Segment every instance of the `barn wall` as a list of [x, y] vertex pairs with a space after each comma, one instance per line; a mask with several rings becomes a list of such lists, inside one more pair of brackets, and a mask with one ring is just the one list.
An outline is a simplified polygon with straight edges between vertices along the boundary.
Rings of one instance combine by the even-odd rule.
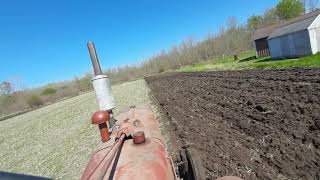
[[305, 31], [301, 31], [274, 38], [268, 40], [268, 41], [271, 57], [275, 59], [290, 58], [299, 57], [307, 55], [312, 54], [312, 51], [310, 43], [309, 32], [308, 30], [303, 30]]
[[310, 41], [312, 52], [313, 54], [317, 54], [315, 53], [320, 52], [320, 28], [317, 28], [309, 30]]
[[316, 53], [320, 52], [320, 28], [318, 28], [315, 30], [316, 32], [317, 45], [317, 49], [318, 51]]
[[315, 53], [320, 52], [320, 16], [318, 16], [309, 27], [308, 30], [309, 28], [309, 33], [311, 46], [313, 54], [317, 54]]
[[319, 28], [320, 26], [320, 16], [319, 14], [316, 18], [308, 28], [309, 29]]
[[269, 48], [271, 57], [275, 59], [280, 58], [282, 57], [282, 53], [280, 43], [281, 45], [280, 40], [280, 38], [275, 38], [268, 40]]

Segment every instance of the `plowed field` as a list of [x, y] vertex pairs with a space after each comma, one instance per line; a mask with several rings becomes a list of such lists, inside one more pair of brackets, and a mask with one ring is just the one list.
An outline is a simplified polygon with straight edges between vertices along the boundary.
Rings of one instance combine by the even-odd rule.
[[170, 133], [176, 150], [183, 147], [192, 146], [199, 151], [209, 179], [225, 175], [236, 175], [246, 179], [320, 179], [320, 69], [295, 69], [291, 70], [259, 70], [181, 73], [174, 73], [145, 78], [162, 112], [169, 121]]

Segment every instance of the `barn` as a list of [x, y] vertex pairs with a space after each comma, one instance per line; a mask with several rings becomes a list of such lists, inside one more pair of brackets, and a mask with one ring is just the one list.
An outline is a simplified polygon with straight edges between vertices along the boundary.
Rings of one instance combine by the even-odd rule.
[[320, 15], [319, 17], [320, 11], [316, 11], [309, 13], [277, 24], [260, 29], [255, 32], [253, 36], [258, 57], [269, 56], [275, 59], [286, 58], [300, 57], [305, 55], [314, 54], [320, 51]]
[[268, 38], [268, 45], [270, 50], [270, 54], [273, 59], [292, 58], [299, 57], [312, 54], [316, 54], [320, 49], [320, 16], [318, 15], [284, 26], [274, 30]]

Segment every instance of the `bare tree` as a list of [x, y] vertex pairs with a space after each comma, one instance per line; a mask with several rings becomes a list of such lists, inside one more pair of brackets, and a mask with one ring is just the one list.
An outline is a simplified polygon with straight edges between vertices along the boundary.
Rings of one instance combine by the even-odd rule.
[[80, 93], [82, 89], [81, 90], [81, 85], [80, 78], [78, 76], [74, 76], [74, 82], [76, 86], [76, 88], [77, 88]]
[[3, 81], [0, 85], [0, 93], [3, 95], [7, 95], [11, 94], [13, 90], [11, 82], [7, 81]]
[[304, 5], [305, 13], [314, 11], [318, 9], [319, 9], [319, 0], [301, 0], [300, 2]]
[[314, 10], [318, 9], [319, 0], [308, 0], [308, 8], [309, 12], [316, 11]]
[[227, 23], [227, 27], [230, 29], [236, 29], [238, 26], [238, 21], [236, 17], [235, 16], [231, 16], [231, 18], [230, 16]]
[[19, 76], [14, 76], [10, 78], [9, 82], [11, 82], [11, 86], [13, 90], [14, 88], [14, 91], [22, 91], [26, 89], [27, 89], [27, 87], [25, 83], [23, 78]]

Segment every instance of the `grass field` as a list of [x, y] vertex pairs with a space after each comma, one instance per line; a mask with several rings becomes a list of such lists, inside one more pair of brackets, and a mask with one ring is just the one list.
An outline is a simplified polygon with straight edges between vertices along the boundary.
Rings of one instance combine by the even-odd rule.
[[[14, 117], [0, 122], [0, 171], [13, 172], [49, 177], [57, 179], [79, 179], [86, 164], [89, 159], [92, 152], [100, 142], [98, 128], [91, 124], [91, 116], [94, 111], [98, 110], [94, 93], [91, 92], [53, 104], [19, 116]], [[117, 105], [116, 113], [123, 108], [127, 107], [134, 104], [149, 103], [148, 88], [147, 89], [144, 79], [132, 82], [116, 85], [112, 89]]]
[[180, 68], [178, 71], [184, 71], [182, 72], [191, 71], [195, 71], [216, 70], [226, 70], [249, 69], [276, 69], [289, 68], [304, 67], [309, 68], [316, 67], [320, 68], [320, 54], [305, 57], [297, 59], [274, 60], [269, 57], [259, 58], [251, 60], [246, 58], [248, 58], [255, 55], [255, 51], [252, 51], [241, 54], [239, 57], [239, 60], [236, 60], [232, 57], [227, 57], [224, 59], [209, 60], [207, 63], [197, 64]]
[[[0, 171], [13, 172], [49, 177], [57, 179], [79, 179], [84, 168], [92, 152], [96, 147], [100, 141], [99, 134], [97, 127], [90, 124], [90, 120], [92, 113], [98, 109], [95, 98], [94, 92], [85, 94], [62, 101], [0, 122]], [[255, 54], [254, 52], [247, 52], [239, 56], [239, 60], [235, 61], [231, 56], [224, 59], [212, 60], [206, 63], [183, 67], [179, 71], [225, 70], [260, 68], [280, 68], [303, 67], [320, 67], [320, 54], [299, 59], [282, 60], [274, 61], [269, 58], [260, 58], [252, 60], [245, 59]], [[143, 79], [113, 86], [113, 94], [116, 100], [117, 106], [115, 113], [124, 108], [134, 104], [149, 103], [148, 89]]]

